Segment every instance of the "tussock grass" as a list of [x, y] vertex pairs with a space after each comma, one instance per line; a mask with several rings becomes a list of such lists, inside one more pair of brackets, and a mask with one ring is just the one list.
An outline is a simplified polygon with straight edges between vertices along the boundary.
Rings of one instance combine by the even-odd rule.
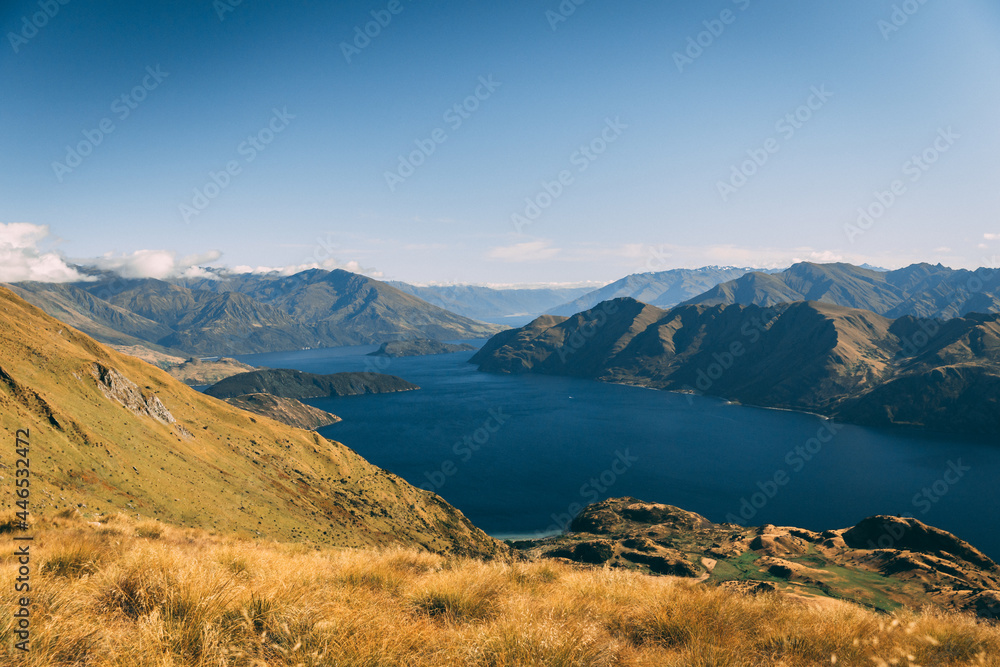
[[[748, 596], [687, 581], [605, 569], [580, 569], [552, 561], [526, 563], [482, 562], [396, 548], [379, 551], [316, 549], [305, 546], [239, 540], [118, 515], [96, 526], [70, 514], [38, 523], [33, 551], [41, 570], [33, 573], [32, 651], [25, 655], [14, 651], [9, 618], [0, 621], [0, 664], [43, 666], [148, 667], [437, 666], [572, 666], [727, 667], [843, 665], [1000, 666], [1000, 628], [955, 613], [903, 611], [884, 616], [848, 604], [811, 605], [775, 595]], [[17, 563], [0, 556], [0, 576], [12, 582]], [[0, 594], [5, 605], [14, 606], [14, 593], [9, 588]]]

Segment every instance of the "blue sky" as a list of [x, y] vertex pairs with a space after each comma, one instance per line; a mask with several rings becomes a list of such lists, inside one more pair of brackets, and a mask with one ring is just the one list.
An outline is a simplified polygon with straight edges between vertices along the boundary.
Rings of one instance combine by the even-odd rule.
[[0, 10], [0, 225], [0, 280], [59, 276], [61, 261], [95, 261], [130, 275], [168, 275], [204, 263], [233, 267], [339, 266], [411, 282], [560, 283], [612, 280], [634, 272], [716, 264], [782, 266], [796, 260], [868, 262], [892, 268], [920, 260], [968, 267], [995, 264], [1000, 245], [1000, 188], [996, 187], [1000, 149], [1000, 7], [985, 0], [861, 1], [563, 2], [507, 2], [406, 0], [346, 3], [214, 1], [136, 2], [5, 2]]

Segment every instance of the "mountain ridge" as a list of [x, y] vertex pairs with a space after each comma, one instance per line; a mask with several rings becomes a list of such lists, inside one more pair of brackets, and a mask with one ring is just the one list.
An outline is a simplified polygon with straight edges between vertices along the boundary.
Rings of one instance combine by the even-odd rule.
[[921, 263], [890, 271], [873, 270], [844, 263], [821, 264], [801, 262], [779, 273], [770, 274], [751, 272], [735, 280], [719, 284], [702, 294], [685, 301], [682, 305], [704, 305], [733, 304], [770, 306], [785, 302], [802, 301], [816, 301], [869, 310], [893, 319], [908, 315], [925, 318], [955, 318], [974, 312], [1000, 312], [1000, 270], [984, 267], [971, 271]]
[[484, 338], [503, 328], [457, 315], [379, 281], [341, 270], [325, 271], [316, 269], [289, 276], [241, 274], [191, 280], [126, 279], [107, 272], [93, 272], [88, 281], [68, 284], [18, 283], [11, 286], [19, 295], [55, 316], [60, 316], [103, 341], [113, 344], [147, 347], [172, 356], [229, 356], [310, 348], [380, 343], [389, 340], [428, 338], [443, 340]]
[[568, 316], [594, 307], [599, 303], [623, 296], [627, 296], [648, 304], [663, 308], [669, 308], [698, 295], [720, 283], [734, 279], [759, 269], [732, 267], [707, 266], [696, 269], [676, 269], [630, 275], [546, 311], [546, 314]]
[[[908, 318], [893, 320], [869, 311], [819, 302], [781, 303], [771, 307], [732, 305], [682, 305], [666, 311], [623, 297], [569, 318], [546, 316], [520, 329], [497, 334], [470, 360], [485, 372], [568, 375], [720, 397], [751, 405], [809, 411], [872, 425], [906, 424], [971, 433], [993, 433], [1000, 424], [1000, 315], [977, 315], [945, 321]], [[920, 398], [921, 376], [940, 378], [939, 392]], [[962, 422], [949, 423], [948, 417], [962, 415]], [[923, 412], [907, 406], [921, 405]]]

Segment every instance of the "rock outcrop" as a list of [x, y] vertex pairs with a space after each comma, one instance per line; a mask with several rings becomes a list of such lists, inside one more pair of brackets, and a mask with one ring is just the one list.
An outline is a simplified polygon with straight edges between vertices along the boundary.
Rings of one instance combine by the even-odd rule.
[[734, 524], [715, 524], [700, 515], [668, 505], [645, 502], [630, 498], [614, 498], [588, 506], [572, 521], [569, 533], [555, 537], [513, 543], [532, 557], [557, 558], [587, 565], [638, 570], [652, 574], [690, 578], [755, 593], [772, 591], [788, 595], [843, 599], [887, 611], [902, 605], [917, 607], [928, 605], [971, 612], [985, 618], [1000, 617], [1000, 567], [976, 548], [953, 535], [911, 518], [880, 516], [867, 518], [850, 528], [817, 532], [798, 528], [777, 526], [745, 527]]
[[140, 416], [148, 416], [164, 424], [173, 424], [177, 421], [156, 395], [144, 395], [137, 385], [116, 370], [95, 362], [92, 366], [92, 373], [98, 382], [98, 386], [107, 398], [117, 401], [134, 414]]

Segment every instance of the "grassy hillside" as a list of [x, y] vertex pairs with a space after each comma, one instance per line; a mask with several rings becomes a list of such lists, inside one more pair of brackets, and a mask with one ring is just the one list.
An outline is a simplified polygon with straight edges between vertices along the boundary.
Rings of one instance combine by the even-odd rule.
[[[31, 430], [32, 508], [41, 513], [76, 507], [87, 513], [119, 510], [159, 518], [167, 522], [233, 534], [343, 546], [403, 544], [478, 554], [496, 553], [498, 545], [437, 496], [415, 488], [399, 478], [373, 466], [345, 446], [262, 417], [256, 417], [216, 399], [201, 394], [142, 361], [115, 352], [41, 312], [4, 288], [0, 288], [0, 428], [12, 446], [0, 449], [0, 483], [10, 484], [15, 430]], [[14, 494], [2, 493], [0, 508], [11, 508]]]
[[[653, 577], [628, 571], [578, 567], [553, 561], [488, 563], [412, 550], [336, 550], [220, 537], [115, 515], [95, 526], [69, 517], [37, 526], [34, 549], [41, 571], [35, 578], [32, 645], [27, 655], [13, 653], [9, 619], [0, 620], [0, 663], [37, 667], [80, 665], [144, 667], [225, 665], [231, 667], [312, 667], [397, 665], [411, 667], [814, 667], [818, 665], [1000, 666], [1000, 629], [961, 615], [938, 612], [880, 614], [838, 601], [822, 602], [773, 593], [751, 594], [672, 577]], [[11, 581], [18, 565], [7, 553], [0, 557], [0, 578]], [[14, 604], [11, 586], [1, 592], [3, 604]]]

